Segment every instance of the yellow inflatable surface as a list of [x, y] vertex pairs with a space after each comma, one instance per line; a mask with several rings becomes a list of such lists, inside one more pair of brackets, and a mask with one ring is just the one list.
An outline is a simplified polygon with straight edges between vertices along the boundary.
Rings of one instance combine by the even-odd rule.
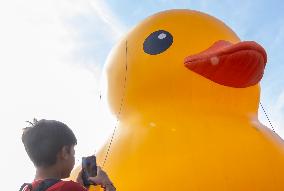
[[[104, 168], [109, 174], [119, 191], [171, 190], [196, 191], [284, 191], [284, 143], [280, 137], [260, 123], [257, 116], [260, 90], [259, 83], [262, 77], [266, 61], [266, 54], [264, 49], [255, 42], [241, 42], [237, 35], [227, 26], [216, 18], [200, 12], [188, 10], [171, 10], [156, 14], [146, 19], [127, 34], [113, 50], [108, 59], [106, 68], [107, 86], [107, 97], [111, 110], [120, 120]], [[98, 155], [98, 163], [102, 164], [105, 158], [108, 146], [107, 144]]]

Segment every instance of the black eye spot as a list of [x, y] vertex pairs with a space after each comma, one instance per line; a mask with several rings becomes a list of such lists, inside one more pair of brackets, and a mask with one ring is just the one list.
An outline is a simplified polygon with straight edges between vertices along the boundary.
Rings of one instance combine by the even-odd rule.
[[169, 48], [172, 44], [173, 43], [173, 39], [172, 35], [168, 32], [164, 30], [159, 30], [150, 34], [145, 40], [143, 46], [144, 52], [148, 54], [153, 55], [159, 54], [163, 52]]

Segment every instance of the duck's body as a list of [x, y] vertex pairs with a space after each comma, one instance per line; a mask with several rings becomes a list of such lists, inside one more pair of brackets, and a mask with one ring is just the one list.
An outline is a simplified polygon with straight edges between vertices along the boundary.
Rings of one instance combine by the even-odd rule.
[[[151, 111], [142, 111], [140, 112], [152, 114], [148, 116], [139, 116], [139, 114], [134, 118], [122, 122], [111, 147], [111, 152], [108, 157], [106, 165], [107, 170], [111, 175], [117, 185], [117, 189], [128, 190], [172, 190], [205, 191], [209, 190], [228, 191], [241, 191], [246, 190], [253, 191], [268, 190], [279, 191], [284, 190], [283, 180], [284, 162], [283, 164], [284, 157], [283, 142], [277, 135], [261, 126], [256, 120], [254, 125], [246, 116], [230, 117], [225, 118], [207, 113], [202, 113], [194, 115], [188, 113], [186, 109], [180, 109], [172, 107], [167, 112], [164, 107], [159, 109], [155, 108]], [[105, 158], [105, 151], [99, 156]], [[154, 109], [157, 113], [151, 113]], [[153, 117], [162, 115], [164, 117]]]
[[[186, 68], [183, 63], [184, 59], [190, 55], [196, 54], [206, 49], [219, 40], [224, 40], [233, 43], [239, 42], [238, 37], [226, 26], [215, 18], [198, 12], [186, 10], [176, 10], [161, 13], [147, 19], [131, 31], [114, 50], [108, 61], [107, 77], [109, 103], [114, 113], [119, 117], [120, 121], [108, 155], [105, 167], [117, 186], [117, 190], [128, 191], [156, 190], [213, 191], [284, 191], [284, 143], [277, 135], [259, 123], [257, 116], [259, 97], [259, 87], [258, 83], [262, 76], [266, 58], [262, 50], [258, 52], [253, 49], [248, 58], [250, 66], [256, 66], [261, 72], [254, 73], [254, 69], [230, 67], [229, 75], [218, 73], [222, 68], [211, 75], [215, 64], [222, 66], [224, 58], [226, 66], [232, 59], [236, 63], [235, 57], [219, 57], [212, 59], [213, 69], [208, 72], [199, 70], [200, 63], [186, 59]], [[171, 34], [173, 38], [161, 46], [169, 46], [154, 50], [145, 46], [148, 37], [152, 32], [162, 30], [159, 40], [165, 39]], [[107, 151], [108, 145], [98, 155], [99, 163], [103, 163]], [[231, 49], [224, 51], [226, 56]], [[243, 49], [236, 54], [242, 54]], [[240, 76], [235, 79], [232, 75]], [[189, 67], [188, 60], [192, 63]]]

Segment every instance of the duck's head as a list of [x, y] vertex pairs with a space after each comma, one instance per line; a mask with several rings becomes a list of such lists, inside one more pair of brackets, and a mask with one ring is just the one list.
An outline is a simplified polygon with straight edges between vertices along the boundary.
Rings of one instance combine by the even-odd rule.
[[266, 61], [266, 54], [264, 49], [256, 43], [251, 41], [241, 42], [237, 35], [227, 26], [216, 18], [200, 12], [188, 10], [171, 10], [156, 14], [146, 19], [127, 34], [113, 50], [108, 59], [106, 71], [108, 97], [110, 105], [115, 113], [119, 113], [121, 106], [129, 112], [134, 110], [139, 111], [149, 108], [169, 109], [182, 107], [195, 112], [219, 112], [237, 112], [256, 113], [259, 101], [259, 82], [262, 77]]

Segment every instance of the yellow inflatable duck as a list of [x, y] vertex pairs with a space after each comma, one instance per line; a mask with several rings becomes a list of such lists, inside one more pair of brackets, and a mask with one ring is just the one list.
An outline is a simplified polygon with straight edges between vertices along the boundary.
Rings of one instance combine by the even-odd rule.
[[284, 191], [284, 143], [279, 136], [262, 125], [258, 120], [257, 116], [260, 90], [259, 83], [262, 77], [266, 61], [266, 54], [264, 49], [255, 42], [241, 42], [237, 35], [227, 26], [216, 18], [200, 12], [188, 10], [171, 10], [156, 14], [146, 19], [127, 34], [114, 49], [108, 58], [106, 70], [108, 103], [112, 111], [119, 119], [119, 123], [109, 151], [107, 144], [98, 155], [98, 163], [102, 164], [106, 158], [104, 169], [110, 174], [118, 190], [125, 191], [162, 191], [171, 190], [194, 191]]

